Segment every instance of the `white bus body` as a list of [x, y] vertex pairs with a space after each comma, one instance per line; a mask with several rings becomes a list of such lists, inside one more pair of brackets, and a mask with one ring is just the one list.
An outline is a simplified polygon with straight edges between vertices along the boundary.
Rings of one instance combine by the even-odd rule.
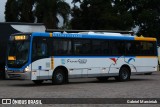
[[[99, 34], [93, 33], [87, 34], [71, 33], [73, 34], [67, 33], [59, 33], [36, 33], [28, 34], [28, 37], [25, 38], [25, 34], [16, 34], [12, 36], [14, 43], [18, 41], [24, 41], [23, 39], [29, 38], [29, 44], [24, 46], [28, 46], [28, 51], [24, 51], [28, 53], [28, 59], [24, 60], [24, 58], [18, 59], [21, 55], [16, 55], [9, 50], [8, 55], [8, 59], [6, 65], [6, 71], [9, 78], [15, 79], [19, 78], [20, 79], [29, 79], [33, 81], [38, 84], [43, 82], [43, 80], [52, 80], [56, 84], [61, 84], [67, 82], [71, 78], [95, 77], [101, 80], [109, 79], [107, 77], [114, 77], [121, 81], [125, 81], [130, 79], [130, 74], [144, 73], [148, 73], [152, 72], [157, 71], [158, 60], [156, 46], [156, 38], [149, 38], [129, 36], [129, 37], [121, 35], [116, 36], [116, 34], [111, 36], [106, 34]], [[42, 56], [38, 56], [38, 46], [40, 46], [41, 52]], [[140, 52], [137, 52], [136, 45], [138, 44], [139, 49], [141, 48]], [[16, 41], [15, 38], [22, 39]], [[18, 37], [23, 35], [24, 37]], [[131, 47], [133, 45], [136, 47]], [[20, 52], [23, 53], [23, 50]]]

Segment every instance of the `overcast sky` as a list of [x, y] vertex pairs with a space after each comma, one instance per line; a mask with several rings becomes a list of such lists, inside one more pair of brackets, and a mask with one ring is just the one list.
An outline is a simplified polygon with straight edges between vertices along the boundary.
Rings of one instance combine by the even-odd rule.
[[[4, 17], [5, 17], [4, 13], [5, 9], [5, 5], [7, 0], [0, 0], [0, 22], [4, 22], [5, 21]], [[64, 0], [67, 2], [70, 4], [71, 4], [72, 0]]]
[[4, 17], [5, 5], [7, 0], [0, 0], [0, 22], [4, 22], [6, 20], [4, 19], [5, 15]]

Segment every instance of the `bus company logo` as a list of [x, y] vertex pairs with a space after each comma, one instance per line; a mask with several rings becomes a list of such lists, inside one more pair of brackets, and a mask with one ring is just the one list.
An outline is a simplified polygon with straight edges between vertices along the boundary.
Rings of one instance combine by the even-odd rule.
[[80, 59], [77, 61], [81, 64], [86, 64], [87, 63], [87, 59]]
[[67, 63], [73, 63], [86, 64], [87, 63], [87, 59], [81, 59], [75, 60], [67, 59]]
[[65, 64], [66, 62], [66, 60], [65, 59], [61, 59], [61, 64]]

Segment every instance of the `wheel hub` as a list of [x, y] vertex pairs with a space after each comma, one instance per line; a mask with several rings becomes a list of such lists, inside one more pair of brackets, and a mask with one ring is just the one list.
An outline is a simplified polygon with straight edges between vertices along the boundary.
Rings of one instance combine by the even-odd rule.
[[63, 75], [59, 73], [56, 75], [57, 80], [62, 81], [63, 79]]

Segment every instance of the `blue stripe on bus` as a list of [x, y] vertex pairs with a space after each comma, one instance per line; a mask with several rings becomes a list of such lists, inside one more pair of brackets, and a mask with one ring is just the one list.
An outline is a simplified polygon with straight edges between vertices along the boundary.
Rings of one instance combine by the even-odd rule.
[[134, 40], [134, 37], [132, 36], [116, 36], [102, 35], [95, 35], [97, 34], [93, 35], [94, 34], [90, 35], [89, 33], [89, 35], [83, 34], [67, 34], [57, 33], [53, 33], [53, 37], [66, 38], [83, 38], [96, 39], [112, 39], [125, 40]]
[[[65, 33], [67, 34], [63, 33], [65, 34], [61, 33], [53, 33], [53, 37], [62, 38], [81, 38], [96, 39], [111, 39], [126, 40], [134, 40], [134, 36], [117, 36], [103, 35], [98, 35], [94, 34], [96, 35], [90, 34], [75, 34], [77, 33], [73, 34], [69, 34]], [[36, 32], [32, 33], [32, 36], [39, 36], [50, 37], [50, 34], [49, 33], [45, 33]]]
[[120, 57], [125, 58], [135, 58], [137, 56], [53, 56], [53, 58], [122, 58]]
[[49, 33], [45, 33], [35, 32], [31, 34], [33, 35], [31, 36], [39, 36], [46, 37], [50, 37], [50, 34]]
[[125, 40], [134, 40], [134, 37], [130, 36], [126, 37], [128, 36], [115, 36], [103, 35], [105, 36], [99, 35], [82, 35], [82, 38], [86, 38], [97, 39], [112, 39]]

